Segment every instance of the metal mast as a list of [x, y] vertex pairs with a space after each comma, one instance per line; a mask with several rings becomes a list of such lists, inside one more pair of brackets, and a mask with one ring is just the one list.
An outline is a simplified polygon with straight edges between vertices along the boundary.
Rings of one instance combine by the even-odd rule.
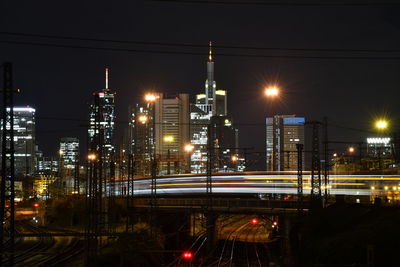
[[15, 174], [14, 157], [14, 130], [13, 97], [13, 93], [20, 91], [12, 89], [12, 64], [9, 62], [5, 62], [3, 66], [4, 68], [4, 78], [3, 99], [2, 126], [2, 162], [1, 177], [0, 192], [1, 196], [0, 203], [1, 206], [0, 211], [0, 263], [2, 262], [5, 255], [8, 258], [10, 266], [13, 266], [15, 233], [14, 216], [14, 200], [15, 196], [14, 183]]

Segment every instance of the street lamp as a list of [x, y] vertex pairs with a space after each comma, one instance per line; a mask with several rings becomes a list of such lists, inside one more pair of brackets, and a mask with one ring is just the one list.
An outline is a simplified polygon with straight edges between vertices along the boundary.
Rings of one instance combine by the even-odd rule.
[[157, 98], [157, 97], [156, 95], [152, 93], [149, 93], [145, 95], [145, 101], [148, 102], [155, 102]]
[[184, 151], [188, 154], [187, 159], [187, 172], [190, 173], [191, 169], [191, 154], [194, 150], [194, 145], [193, 145], [189, 143], [184, 146]]
[[169, 144], [173, 142], [174, 142], [174, 137], [172, 136], [164, 136], [163, 140], [168, 144], [168, 147], [167, 162], [168, 169], [167, 170], [167, 174], [170, 174], [170, 151]]
[[275, 86], [271, 86], [273, 87], [267, 87], [264, 92], [267, 97], [273, 98], [278, 96], [279, 94], [279, 88]]
[[143, 124], [147, 123], [148, 119], [149, 118], [145, 115], [141, 115], [138, 117], [138, 121]]
[[387, 129], [388, 127], [388, 121], [384, 119], [380, 119], [376, 121], [375, 124], [375, 128], [378, 130], [383, 131]]
[[[269, 86], [264, 89], [264, 93], [266, 97], [270, 99], [274, 99], [278, 97], [280, 92], [280, 89], [275, 85], [271, 86]], [[266, 159], [270, 164], [271, 165], [270, 170], [274, 170], [276, 169], [275, 164], [278, 161], [274, 158], [276, 157], [276, 152], [274, 148], [273, 148], [271, 152], [267, 152]], [[274, 127], [275, 123], [275, 115], [273, 111], [272, 110], [272, 102], [270, 105], [271, 107], [271, 111], [270, 109], [272, 120], [272, 127]], [[275, 138], [273, 138], [272, 143], [273, 143], [273, 147], [275, 147]], [[268, 167], [268, 163], [267, 164], [267, 169]]]
[[350, 146], [348, 149], [349, 154], [350, 153], [354, 153], [355, 149], [354, 147]]

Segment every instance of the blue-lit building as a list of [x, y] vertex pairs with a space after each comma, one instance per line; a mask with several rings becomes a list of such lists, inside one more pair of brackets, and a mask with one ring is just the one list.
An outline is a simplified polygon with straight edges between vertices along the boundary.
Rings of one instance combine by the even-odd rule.
[[[273, 117], [266, 118], [266, 170], [271, 171], [293, 171], [298, 169], [297, 151], [296, 144], [304, 144], [304, 131], [305, 117], [297, 117], [294, 115], [276, 115]], [[304, 160], [304, 153], [303, 158]]]

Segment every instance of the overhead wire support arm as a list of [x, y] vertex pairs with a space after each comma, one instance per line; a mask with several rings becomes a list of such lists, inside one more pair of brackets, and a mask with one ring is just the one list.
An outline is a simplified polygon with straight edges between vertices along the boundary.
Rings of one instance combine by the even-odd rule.
[[[14, 202], [15, 196], [15, 191], [14, 182], [15, 178], [14, 137], [14, 111], [13, 94], [19, 92], [19, 89], [13, 89], [12, 80], [12, 64], [8, 62], [3, 63], [4, 71], [4, 86], [2, 90], [3, 94], [2, 127], [2, 165], [1, 169], [0, 198], [0, 240], [0, 264], [3, 260], [5, 255], [9, 265], [13, 267], [14, 261], [15, 226], [14, 222], [15, 208]], [[7, 248], [4, 244], [8, 243]]]

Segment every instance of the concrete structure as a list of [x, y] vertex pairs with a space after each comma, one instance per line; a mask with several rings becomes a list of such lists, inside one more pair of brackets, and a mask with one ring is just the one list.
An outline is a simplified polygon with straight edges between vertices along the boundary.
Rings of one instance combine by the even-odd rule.
[[35, 109], [28, 106], [26, 107], [13, 107], [14, 115], [14, 132], [15, 164], [15, 178], [20, 179], [27, 177], [32, 177], [35, 171], [36, 153], [36, 148], [35, 144], [36, 140], [35, 127]]
[[158, 167], [160, 173], [182, 173], [187, 172], [189, 165], [184, 149], [186, 144], [190, 143], [189, 132], [189, 94], [181, 94], [172, 97], [168, 97], [163, 94], [159, 94], [154, 104], [155, 112], [155, 146], [156, 156], [159, 162]]
[[266, 118], [266, 170], [271, 171], [282, 171], [297, 170], [297, 153], [296, 144], [304, 144], [304, 131], [305, 117], [297, 117], [294, 115], [276, 115], [273, 117]]

